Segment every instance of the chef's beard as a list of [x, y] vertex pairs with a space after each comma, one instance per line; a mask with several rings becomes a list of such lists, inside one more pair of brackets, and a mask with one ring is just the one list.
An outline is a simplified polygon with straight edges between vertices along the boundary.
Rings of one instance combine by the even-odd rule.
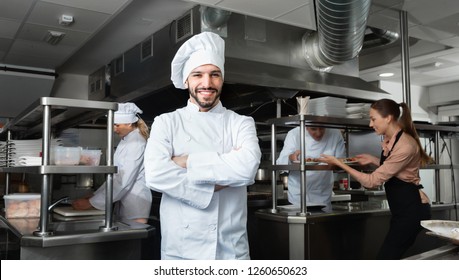
[[[189, 91], [190, 95], [196, 102], [199, 106], [201, 108], [206, 109], [210, 109], [214, 107], [218, 102], [222, 91], [215, 88], [195, 88], [194, 90], [190, 89]], [[199, 100], [198, 95], [196, 92], [200, 90], [212, 90], [216, 92], [216, 94], [211, 96], [211, 97], [206, 100]]]

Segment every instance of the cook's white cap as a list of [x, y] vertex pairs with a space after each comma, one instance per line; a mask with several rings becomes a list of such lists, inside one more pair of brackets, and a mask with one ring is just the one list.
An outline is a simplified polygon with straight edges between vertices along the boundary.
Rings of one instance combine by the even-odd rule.
[[223, 78], [224, 74], [224, 60], [225, 42], [220, 36], [212, 32], [203, 32], [196, 35], [189, 39], [180, 47], [171, 63], [171, 80], [176, 88], [185, 89], [185, 82], [193, 69], [202, 65], [208, 64], [212, 64], [220, 68]]
[[139, 118], [138, 118], [137, 114], [140, 114], [144, 112], [133, 103], [119, 103], [118, 105], [118, 109], [114, 114], [114, 123], [117, 124], [128, 124], [137, 122]]

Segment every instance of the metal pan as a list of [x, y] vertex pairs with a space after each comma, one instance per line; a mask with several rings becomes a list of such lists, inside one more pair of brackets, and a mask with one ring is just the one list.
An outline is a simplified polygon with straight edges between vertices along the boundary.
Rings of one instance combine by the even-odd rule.
[[455, 221], [445, 220], [425, 220], [421, 222], [421, 226], [431, 231], [426, 233], [429, 235], [435, 236], [449, 241], [456, 245], [459, 245], [459, 222]]

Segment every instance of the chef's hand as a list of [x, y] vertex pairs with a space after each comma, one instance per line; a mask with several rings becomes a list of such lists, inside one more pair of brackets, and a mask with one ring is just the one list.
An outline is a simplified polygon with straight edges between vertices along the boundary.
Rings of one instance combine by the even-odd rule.
[[86, 210], [91, 209], [94, 207], [90, 204], [89, 199], [90, 198], [82, 198], [80, 199], [74, 200], [72, 203], [72, 207], [76, 210]]
[[294, 153], [289, 155], [289, 159], [291, 162], [299, 160], [299, 155], [300, 157], [301, 152], [300, 150], [296, 150]]
[[181, 167], [183, 168], [187, 168], [187, 161], [188, 155], [183, 155], [185, 156], [174, 156], [171, 158], [175, 163], [176, 164]]
[[372, 164], [376, 166], [379, 166], [379, 158], [376, 157], [369, 154], [360, 154], [355, 156], [356, 159], [360, 165], [367, 165]]
[[321, 154], [320, 156], [322, 156], [317, 160], [320, 162], [326, 163], [330, 165], [335, 165], [340, 166], [338, 165], [342, 164], [342, 161], [335, 157], [330, 155]]

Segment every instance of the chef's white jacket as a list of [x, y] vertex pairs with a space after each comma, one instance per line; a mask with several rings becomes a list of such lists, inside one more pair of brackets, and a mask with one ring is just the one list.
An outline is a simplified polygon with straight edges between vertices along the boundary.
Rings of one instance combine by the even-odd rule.
[[[325, 210], [331, 210], [331, 201], [334, 177], [332, 171], [306, 171], [306, 205], [319, 204], [326, 206]], [[345, 144], [341, 132], [337, 129], [326, 129], [323, 138], [319, 141], [314, 140], [306, 129], [305, 136], [305, 149], [306, 157], [318, 158], [322, 154], [332, 155], [341, 158], [345, 157]], [[284, 141], [284, 145], [276, 162], [277, 164], [282, 165], [292, 164], [289, 160], [289, 155], [300, 149], [300, 127], [296, 127], [288, 132]], [[300, 171], [290, 171], [288, 178], [288, 199], [290, 203], [299, 206], [301, 202], [300, 189]]]
[[[145, 152], [145, 167], [147, 186], [163, 194], [160, 209], [160, 218], [162, 239], [161, 250], [162, 259], [249, 259], [249, 248], [246, 228], [247, 218], [247, 185], [254, 184], [254, 178], [260, 162], [261, 155], [254, 122], [251, 117], [242, 116], [223, 107], [220, 102], [208, 112], [200, 112], [196, 105], [188, 101], [187, 106], [170, 113], [163, 114], [155, 118]], [[187, 168], [180, 167], [171, 160], [172, 156], [181, 156], [188, 155]], [[214, 192], [215, 185], [229, 186], [222, 190]]]
[[[118, 215], [123, 219], [129, 219], [148, 218], [150, 214], [151, 203], [152, 201], [151, 191], [146, 187], [143, 161], [146, 142], [145, 138], [141, 135], [139, 129], [137, 128], [120, 140], [114, 155], [114, 165], [118, 167], [118, 172], [113, 175], [113, 202], [119, 201]], [[89, 199], [92, 206], [101, 210], [105, 210], [105, 198], [106, 182], [93, 194], [95, 195]]]

